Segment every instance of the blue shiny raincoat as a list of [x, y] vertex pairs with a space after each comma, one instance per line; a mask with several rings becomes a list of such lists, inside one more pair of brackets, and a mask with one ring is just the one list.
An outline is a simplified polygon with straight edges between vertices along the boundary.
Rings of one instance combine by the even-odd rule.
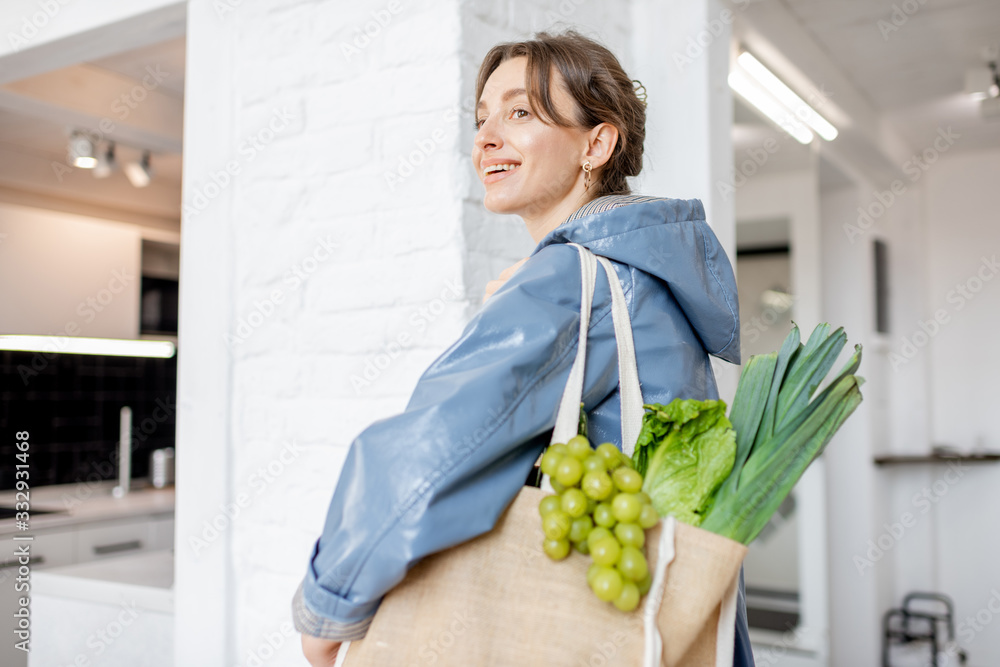
[[[322, 534], [312, 550], [304, 579], [293, 602], [295, 626], [300, 632], [341, 641], [363, 637], [381, 599], [420, 559], [489, 531], [523, 485], [536, 459], [548, 440], [578, 342], [581, 283], [578, 252], [566, 242], [576, 242], [613, 261], [629, 307], [644, 402], [665, 404], [677, 397], [703, 399], [719, 397], [709, 355], [737, 364], [740, 360], [738, 295], [731, 263], [708, 224], [701, 201], [642, 197], [614, 197], [595, 200], [542, 239], [523, 266], [483, 305], [458, 338], [422, 375], [404, 412], [372, 424], [352, 443], [330, 505]], [[592, 441], [621, 444], [617, 359], [607, 275], [598, 270], [589, 334], [583, 397]], [[741, 575], [737, 612], [734, 666], [752, 665]]]

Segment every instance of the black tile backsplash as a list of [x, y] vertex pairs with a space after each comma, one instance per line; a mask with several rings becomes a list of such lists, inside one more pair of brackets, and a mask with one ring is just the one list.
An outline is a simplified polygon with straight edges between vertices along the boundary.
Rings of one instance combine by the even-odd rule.
[[174, 446], [175, 437], [177, 356], [167, 359], [90, 355], [0, 351], [0, 490], [14, 489], [17, 460], [16, 432], [29, 431], [29, 487], [117, 478], [117, 453], [121, 408], [126, 405], [132, 408], [132, 478], [148, 477], [149, 455], [153, 449]]

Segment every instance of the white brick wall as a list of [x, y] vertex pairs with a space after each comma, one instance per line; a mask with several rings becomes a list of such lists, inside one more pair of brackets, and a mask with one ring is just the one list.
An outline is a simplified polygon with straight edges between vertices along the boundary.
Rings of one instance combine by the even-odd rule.
[[[454, 340], [480, 303], [485, 283], [535, 247], [519, 219], [484, 212], [481, 186], [471, 167], [474, 79], [481, 57], [495, 42], [522, 38], [560, 19], [599, 36], [621, 53], [627, 38], [628, 3], [581, 1], [462, 3], [453, 0], [322, 2], [224, 0], [232, 11], [191, 7], [190, 14], [188, 75], [185, 180], [185, 267], [192, 278], [182, 300], [182, 349], [186, 330], [193, 349], [182, 352], [181, 419], [191, 425], [212, 416], [202, 402], [201, 372], [228, 376], [228, 396], [211, 395], [229, 434], [208, 440], [191, 426], [179, 429], [179, 457], [199, 457], [210, 447], [213, 460], [228, 461], [223, 471], [187, 466], [179, 495], [187, 492], [190, 504], [178, 511], [179, 611], [190, 610], [212, 593], [185, 587], [184, 568], [216, 568], [225, 621], [214, 621], [230, 641], [217, 640], [232, 664], [302, 665], [298, 636], [287, 633], [290, 598], [304, 571], [350, 441], [374, 420], [401, 410], [421, 372]], [[204, 526], [233, 502], [242, 506], [219, 538], [191, 547], [191, 537], [205, 539]], [[178, 641], [204, 630], [189, 613], [178, 621]], [[208, 310], [184, 303], [210, 293], [220, 306]], [[235, 160], [229, 185], [219, 175]], [[195, 332], [219, 331], [219, 336], [199, 338]]]

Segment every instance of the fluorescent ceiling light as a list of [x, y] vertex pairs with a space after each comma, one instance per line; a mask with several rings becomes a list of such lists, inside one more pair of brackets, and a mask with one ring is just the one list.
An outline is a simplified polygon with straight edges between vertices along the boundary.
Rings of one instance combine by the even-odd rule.
[[799, 142], [803, 144], [809, 144], [813, 138], [813, 133], [787, 109], [760, 87], [746, 74], [742, 70], [734, 69], [729, 75], [728, 80], [729, 86], [737, 93]]
[[0, 335], [0, 350], [35, 352], [50, 354], [54, 353], [163, 358], [169, 358], [174, 356], [176, 349], [172, 341], [92, 338], [63, 336], [9, 335]]
[[759, 84], [787, 108], [792, 111], [797, 118], [805, 123], [824, 139], [830, 142], [838, 136], [838, 130], [819, 114], [776, 76], [755, 58], [751, 53], [744, 51], [737, 59], [738, 64], [744, 68]]

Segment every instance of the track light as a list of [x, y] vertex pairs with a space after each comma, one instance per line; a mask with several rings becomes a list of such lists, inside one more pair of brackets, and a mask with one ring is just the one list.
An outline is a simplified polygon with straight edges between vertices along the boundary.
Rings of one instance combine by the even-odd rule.
[[115, 146], [113, 142], [110, 142], [104, 151], [100, 152], [97, 158], [97, 163], [93, 171], [94, 178], [105, 178], [109, 176], [113, 169], [115, 160], [114, 153]]
[[77, 131], [71, 135], [69, 143], [69, 161], [76, 167], [92, 169], [97, 166], [98, 161], [95, 154], [95, 150], [94, 141], [85, 133]]
[[144, 151], [142, 155], [141, 161], [131, 161], [124, 164], [123, 169], [127, 177], [134, 187], [139, 188], [145, 187], [149, 185], [152, 174], [150, 164], [150, 151]]

